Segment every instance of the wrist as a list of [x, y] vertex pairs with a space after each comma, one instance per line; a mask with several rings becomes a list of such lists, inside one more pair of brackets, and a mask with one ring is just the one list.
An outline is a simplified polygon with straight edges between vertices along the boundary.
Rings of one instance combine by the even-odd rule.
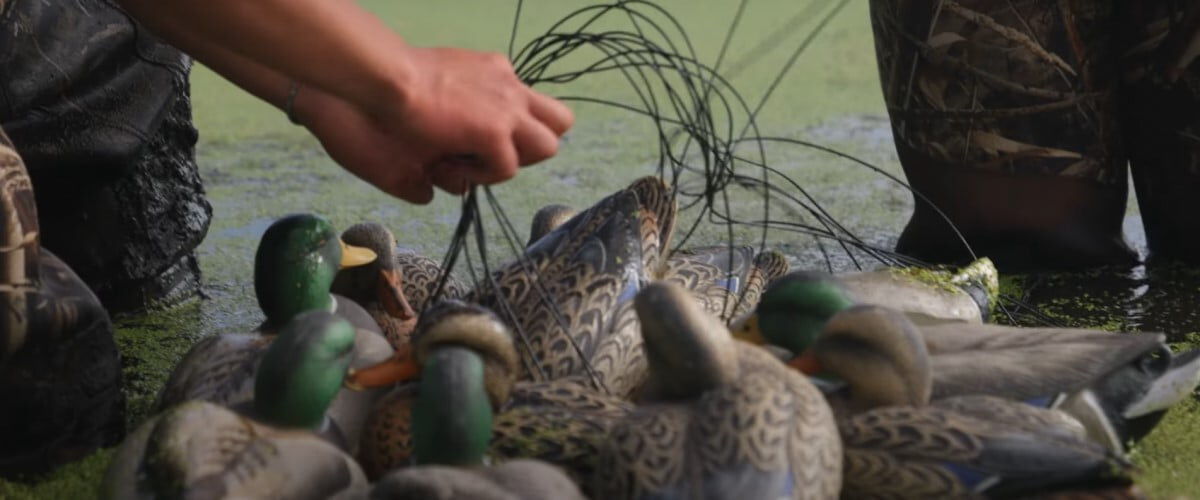
[[377, 85], [378, 93], [373, 100], [377, 105], [371, 109], [366, 110], [368, 114], [378, 117], [389, 116], [393, 117], [402, 115], [415, 94], [414, 85], [417, 79], [416, 64], [415, 60], [419, 55], [419, 49], [412, 48], [401, 42], [400, 49], [392, 53]]

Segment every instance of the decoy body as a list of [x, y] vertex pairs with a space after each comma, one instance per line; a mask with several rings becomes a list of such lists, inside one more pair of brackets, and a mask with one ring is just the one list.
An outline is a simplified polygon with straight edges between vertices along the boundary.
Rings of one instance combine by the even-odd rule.
[[[903, 337], [894, 331], [913, 327], [929, 352], [933, 375], [932, 397], [936, 399], [967, 394], [985, 394], [1064, 409], [1087, 426], [1089, 435], [1114, 451], [1123, 452], [1125, 443], [1145, 435], [1169, 407], [1184, 397], [1200, 382], [1200, 355], [1194, 352], [1172, 355], [1160, 334], [1124, 334], [1078, 329], [1023, 328], [957, 323], [918, 326], [896, 320], [882, 308], [867, 308], [841, 318], [840, 327], [894, 342]], [[753, 342], [766, 341], [803, 355], [815, 340], [815, 335], [832, 316], [852, 306], [853, 301], [832, 281], [793, 274], [769, 288], [752, 319], [736, 334]]]
[[[743, 315], [753, 308], [766, 285], [787, 272], [789, 266], [785, 257], [780, 253], [771, 251], [756, 255], [751, 246], [710, 246], [677, 250], [670, 253], [662, 264], [649, 269], [650, 279], [672, 282], [692, 292], [708, 311], [727, 321]], [[555, 204], [544, 207], [535, 214], [531, 227], [529, 247], [578, 214], [568, 206]], [[661, 252], [667, 252], [677, 207], [673, 202], [664, 202], [664, 207], [656, 210], [655, 219], [661, 229], [643, 233], [662, 241], [656, 247]], [[668, 193], [654, 192], [649, 195], [653, 200], [668, 200]], [[643, 181], [646, 186], [640, 192], [659, 191], [651, 181]]]
[[882, 270], [839, 274], [835, 276], [824, 275], [825, 279], [835, 281], [858, 303], [882, 305], [904, 313], [919, 324], [929, 324], [942, 322], [964, 322], [977, 324], [987, 321], [998, 296], [999, 288], [998, 273], [993, 263], [988, 258], [981, 258], [956, 271], [888, 268]]
[[366, 478], [357, 463], [334, 443], [341, 440], [326, 410], [339, 392], [347, 369], [354, 356], [355, 330], [347, 321], [327, 311], [313, 311], [297, 315], [279, 334], [266, 351], [255, 377], [252, 401], [235, 410], [204, 401], [188, 401], [151, 418], [126, 440], [114, 457], [102, 487], [103, 497], [116, 499], [147, 498], [364, 498], [368, 490]]
[[532, 460], [513, 460], [494, 466], [466, 468], [432, 465], [399, 469], [392, 471], [374, 484], [370, 497], [374, 500], [581, 500], [585, 498], [574, 482], [557, 468], [544, 462]]
[[[194, 345], [177, 366], [160, 395], [157, 408], [163, 410], [189, 400], [203, 400], [226, 406], [245, 404], [253, 399], [254, 373], [267, 349], [278, 337], [277, 330], [300, 313], [312, 310], [332, 311], [350, 321], [355, 327], [354, 357], [350, 366], [364, 367], [391, 357], [392, 350], [367, 312], [350, 300], [330, 293], [330, 286], [338, 269], [366, 264], [375, 258], [374, 252], [342, 243], [328, 221], [317, 216], [302, 214], [284, 217], [268, 228], [260, 243], [255, 262], [255, 291], [267, 321], [256, 331], [246, 334], [223, 334], [209, 337]], [[331, 406], [330, 413], [352, 444], [357, 445], [357, 439], [370, 407], [381, 392], [359, 392], [347, 390], [341, 393]]]
[[716, 316], [724, 322], [728, 322], [749, 312], [757, 305], [762, 292], [770, 282], [787, 273], [789, 266], [786, 257], [776, 251], [768, 251], [756, 254], [751, 246], [714, 246], [687, 249], [672, 253], [655, 279], [676, 284], [691, 292], [695, 299], [699, 301], [705, 311]]
[[[485, 308], [456, 301], [445, 301], [431, 307], [422, 317], [413, 337], [411, 357], [404, 354], [386, 363], [351, 374], [349, 384], [357, 386], [382, 386], [421, 374], [421, 384], [402, 386], [381, 400], [374, 410], [362, 439], [360, 458], [369, 475], [376, 476], [410, 463], [419, 444], [415, 409], [422, 399], [446, 398], [440, 404], [461, 406], [445, 410], [463, 416], [486, 413], [490, 422], [488, 456], [496, 459], [535, 458], [563, 466], [577, 480], [591, 477], [595, 470], [599, 444], [607, 439], [612, 423], [629, 411], [630, 405], [619, 398], [599, 394], [579, 379], [563, 379], [545, 382], [517, 381], [520, 371], [513, 338], [506, 325]], [[468, 394], [473, 378], [429, 369], [429, 357], [435, 353], [454, 353], [465, 365], [473, 365], [478, 357], [483, 370], [482, 388], [487, 408], [475, 397], [454, 403], [456, 395]], [[455, 361], [444, 361], [442, 365], [457, 366]], [[440, 446], [452, 446], [454, 442], [444, 442]], [[434, 376], [444, 380], [426, 381]]]
[[109, 317], [92, 291], [66, 264], [40, 246], [36, 207], [31, 183], [22, 162], [0, 130], [0, 401], [5, 410], [0, 415], [0, 476], [15, 473], [42, 473], [62, 463], [82, 458], [99, 447], [116, 444], [124, 434], [125, 402], [121, 380], [121, 365]]
[[497, 271], [468, 295], [466, 300], [492, 308], [512, 329], [520, 339], [521, 380], [555, 380], [567, 377], [584, 377], [598, 389], [620, 396], [631, 394], [645, 379], [645, 366], [632, 305], [633, 296], [659, 264], [670, 226], [661, 224], [673, 220], [674, 206], [664, 183], [654, 178], [644, 178], [576, 215], [534, 243], [517, 261]]
[[700, 308], [689, 292], [673, 284], [653, 283], [640, 292], [636, 300], [651, 376], [636, 410], [616, 425], [602, 453], [600, 480], [594, 487], [596, 498], [836, 498], [842, 484], [842, 454], [833, 417], [820, 392], [807, 380], [787, 368], [762, 349], [733, 341], [726, 326]]
[[633, 394], [644, 383], [647, 372], [631, 298], [648, 281], [663, 280], [682, 285], [711, 312], [726, 318], [750, 308], [767, 282], [787, 271], [786, 258], [772, 251], [757, 256], [747, 247], [711, 247], [667, 254], [678, 208], [668, 187], [660, 180], [649, 176], [608, 197], [587, 210], [576, 214], [562, 205], [547, 206], [535, 216], [530, 244], [524, 256], [495, 274], [496, 289], [486, 282], [466, 298], [490, 307], [509, 323], [520, 338], [523, 366], [534, 367], [521, 378], [552, 380], [565, 377], [585, 377], [601, 390], [624, 398]]
[[393, 233], [381, 224], [370, 222], [353, 225], [343, 232], [341, 238], [347, 244], [368, 249], [376, 253], [377, 258], [369, 264], [341, 270], [332, 284], [333, 293], [347, 297], [363, 307], [379, 326], [393, 348], [398, 349], [407, 344], [417, 317], [441, 286], [441, 298], [457, 298], [466, 293], [467, 288], [453, 275], [445, 276], [445, 285], [440, 284], [444, 274], [439, 264], [432, 259], [415, 253], [398, 251]]
[[[494, 445], [494, 410], [503, 407], [515, 375], [515, 353], [490, 350], [490, 342], [511, 343], [511, 336], [490, 334], [504, 333], [502, 325], [484, 311], [461, 304], [449, 304], [433, 314], [443, 317], [420, 335], [414, 348], [422, 370], [416, 396], [409, 406], [413, 467], [390, 472], [375, 486], [371, 497], [381, 499], [422, 498], [452, 500], [519, 499], [542, 500], [583, 498], [574, 482], [556, 467], [534, 460], [511, 462], [492, 467], [485, 465], [485, 457]], [[488, 356], [499, 353], [501, 358]]]
[[[1099, 444], [1087, 438], [1084, 425], [1064, 412], [1031, 406], [1020, 401], [985, 395], [935, 396], [937, 360], [931, 357], [921, 334], [903, 314], [876, 306], [855, 306], [833, 315], [809, 351], [821, 375], [834, 378], [842, 384], [827, 395], [837, 415], [846, 454], [844, 498], [973, 498], [1027, 495], [1055, 489], [1126, 482], [1129, 465]], [[881, 326], [886, 321], [895, 324], [894, 329]]]

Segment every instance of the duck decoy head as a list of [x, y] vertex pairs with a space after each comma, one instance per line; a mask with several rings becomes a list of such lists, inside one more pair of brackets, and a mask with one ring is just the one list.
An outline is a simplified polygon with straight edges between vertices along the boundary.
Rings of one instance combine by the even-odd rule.
[[759, 345], [770, 344], [785, 348], [796, 354], [804, 353], [815, 341], [827, 321], [837, 313], [853, 305], [855, 301], [847, 291], [830, 274], [808, 271], [795, 271], [780, 277], [764, 290], [759, 303], [754, 312], [733, 324], [731, 330], [736, 338]]
[[395, 254], [396, 242], [393, 233], [381, 224], [373, 222], [354, 224], [342, 233], [341, 240], [347, 244], [367, 249], [375, 253], [377, 258], [369, 265], [343, 270], [338, 273], [332, 287], [334, 292], [345, 296], [362, 305], [379, 303], [390, 316], [404, 321], [415, 320], [416, 314], [403, 291], [403, 278], [398, 268]]
[[413, 457], [417, 465], [433, 464], [461, 466], [481, 465], [491, 439], [494, 409], [487, 386], [486, 363], [482, 356], [471, 348], [458, 344], [442, 344], [423, 357], [420, 386], [412, 412]]
[[902, 314], [879, 306], [858, 305], [836, 314], [828, 321], [810, 351], [799, 356], [808, 360], [802, 369], [812, 375], [833, 377], [844, 381], [849, 393], [851, 406], [860, 411], [878, 407], [899, 405], [922, 406], [928, 403], [932, 392], [932, 374], [929, 357], [925, 344], [915, 326]]
[[277, 426], [315, 429], [323, 423], [326, 411], [343, 384], [343, 379], [354, 356], [355, 329], [348, 321], [330, 312], [318, 310], [299, 314], [284, 327], [265, 353], [255, 377], [254, 394], [254, 412], [266, 423]]
[[727, 328], [719, 320], [703, 311], [688, 291], [677, 285], [664, 282], [656, 282], [646, 286], [635, 297], [635, 309], [640, 322], [650, 371], [648, 396], [659, 399], [683, 399], [695, 397], [707, 390], [732, 381], [737, 375], [738, 365], [734, 341]]
[[367, 249], [346, 244], [339, 239], [328, 219], [312, 214], [294, 214], [279, 219], [268, 228], [260, 241], [255, 259], [254, 276], [256, 297], [269, 325], [281, 326], [300, 313], [315, 309], [331, 310], [333, 305], [330, 291], [335, 275], [341, 268], [365, 265], [375, 260], [375, 253]]
[[540, 239], [568, 221], [578, 213], [576, 210], [568, 206], [560, 204], [550, 204], [538, 210], [533, 217], [529, 234], [529, 238], [526, 247], [531, 246]]
[[508, 328], [494, 313], [483, 307], [455, 300], [445, 300], [432, 306], [421, 315], [409, 346], [397, 350], [393, 357], [379, 364], [356, 371], [351, 371], [347, 384], [353, 388], [368, 388], [385, 386], [415, 378], [433, 353], [445, 347], [456, 346], [469, 349], [481, 358], [484, 367], [487, 393], [492, 404], [497, 408], [506, 401], [519, 372], [518, 356], [513, 345], [513, 338]]

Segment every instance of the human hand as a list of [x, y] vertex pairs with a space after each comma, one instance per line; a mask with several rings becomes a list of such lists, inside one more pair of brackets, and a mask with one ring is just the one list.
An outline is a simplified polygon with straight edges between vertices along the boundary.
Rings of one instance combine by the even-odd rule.
[[459, 49], [427, 49], [406, 47], [398, 59], [403, 69], [397, 72], [397, 101], [381, 103], [373, 109], [364, 109], [314, 89], [303, 89], [295, 104], [298, 117], [322, 143], [331, 157], [346, 169], [388, 193], [420, 205], [432, 200], [434, 185], [450, 193], [461, 194], [471, 184], [494, 184], [515, 176], [518, 166], [533, 164], [555, 155], [559, 138], [573, 124], [573, 115], [567, 106], [522, 84], [504, 56]]

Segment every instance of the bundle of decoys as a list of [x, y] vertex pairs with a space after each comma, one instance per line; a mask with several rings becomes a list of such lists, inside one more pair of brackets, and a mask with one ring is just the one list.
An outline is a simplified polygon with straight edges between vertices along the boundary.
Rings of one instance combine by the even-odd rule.
[[1125, 452], [1200, 381], [1200, 354], [1172, 354], [1159, 335], [985, 325], [998, 290], [996, 271], [985, 258], [957, 271], [888, 270], [840, 275], [794, 272], [780, 253], [727, 246], [670, 251], [677, 209], [669, 187], [647, 177], [577, 213], [565, 206], [548, 206], [535, 216], [525, 253], [468, 287], [431, 259], [397, 249], [394, 236], [380, 224], [358, 224], [339, 235], [318, 215], [294, 215], [278, 220], [264, 235], [255, 260], [255, 290], [266, 321], [255, 333], [219, 335], [203, 340], [183, 358], [160, 397], [159, 412], [126, 439], [110, 467], [103, 493], [110, 498], [429, 498], [433, 499], [868, 498], [1014, 498], [1077, 494], [1099, 498], [1138, 498]]

